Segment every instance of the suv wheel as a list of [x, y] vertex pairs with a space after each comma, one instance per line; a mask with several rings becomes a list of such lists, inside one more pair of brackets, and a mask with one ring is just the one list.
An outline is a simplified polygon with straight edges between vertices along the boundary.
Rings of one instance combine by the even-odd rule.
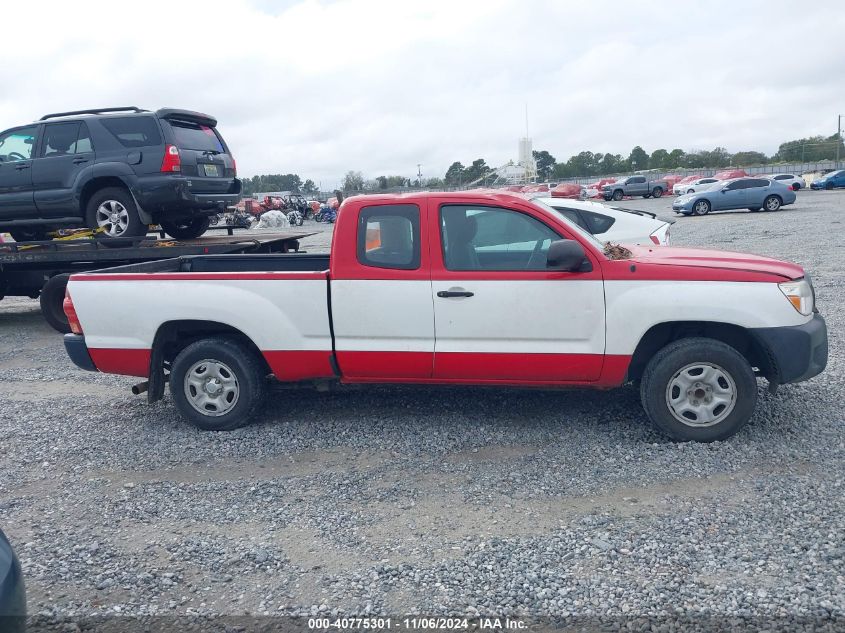
[[253, 353], [234, 341], [224, 338], [208, 338], [194, 342], [181, 351], [173, 362], [170, 377], [170, 387], [175, 404], [184, 417], [200, 429], [214, 431], [230, 430], [245, 424], [263, 400], [266, 380], [259, 361]]
[[705, 338], [689, 338], [673, 342], [657, 352], [646, 367], [640, 386], [642, 405], [651, 421], [666, 434], [677, 441], [713, 441], [726, 439], [734, 434], [748, 422], [756, 404], [757, 382], [749, 362], [734, 348], [722, 342]]
[[620, 201], [623, 199], [624, 195], [622, 190], [615, 190], [613, 193], [612, 197], [614, 201]]
[[95, 193], [88, 202], [86, 213], [86, 220], [89, 227], [103, 230], [103, 234], [108, 238], [125, 238], [142, 236], [147, 233], [148, 227], [141, 221], [133, 198], [127, 190], [116, 187], [109, 187]]
[[39, 241], [44, 241], [49, 239], [46, 234], [46, 230], [41, 228], [17, 228], [9, 231], [10, 234], [16, 242]]
[[654, 198], [658, 198], [662, 197], [663, 193], [663, 189], [660, 187], [656, 187], [652, 190], [652, 194], [651, 194]]
[[203, 235], [209, 228], [211, 221], [208, 216], [204, 216], [175, 222], [160, 222], [162, 229], [173, 238], [178, 240], [193, 239]]

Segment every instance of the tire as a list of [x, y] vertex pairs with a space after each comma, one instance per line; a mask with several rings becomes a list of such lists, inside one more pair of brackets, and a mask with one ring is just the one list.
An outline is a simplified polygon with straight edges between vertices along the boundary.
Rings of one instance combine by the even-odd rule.
[[[171, 394], [180, 413], [192, 424], [201, 430], [216, 431], [230, 430], [246, 424], [262, 402], [265, 392], [266, 374], [259, 360], [254, 353], [231, 339], [220, 337], [199, 340], [189, 345], [178, 354], [171, 367], [170, 382]], [[213, 388], [222, 390], [212, 398], [207, 394], [207, 401], [204, 406], [199, 397], [202, 392], [197, 389], [197, 384], [205, 380]], [[209, 368], [209, 363], [213, 363], [215, 367]]]
[[109, 187], [96, 192], [89, 200], [86, 209], [86, 222], [89, 227], [94, 229], [101, 228], [105, 231], [101, 234], [108, 239], [137, 237], [145, 235], [149, 227], [141, 221], [133, 196], [127, 190], [117, 187]]
[[44, 228], [19, 228], [10, 230], [9, 233], [16, 242], [39, 241], [45, 241], [49, 239]]
[[57, 331], [64, 334], [72, 332], [63, 308], [63, 303], [70, 274], [61, 274], [50, 278], [42, 288], [39, 299], [41, 312], [48, 324]]
[[615, 201], [620, 201], [623, 199], [624, 195], [622, 190], [615, 190], [612, 195], [612, 199]]
[[778, 196], [774, 195], [770, 195], [765, 198], [763, 207], [766, 211], [775, 212], [781, 209], [782, 201]]
[[655, 187], [652, 191], [651, 195], [655, 198], [661, 198], [663, 195], [663, 189], [660, 187]]
[[750, 207], [747, 209], [751, 212], [757, 212], [762, 210], [762, 208], [760, 207]]
[[705, 199], [701, 199], [695, 203], [692, 208], [692, 215], [704, 215], [708, 214], [711, 210], [711, 205], [709, 201]]
[[832, 182], [829, 182], [825, 184], [825, 190], [833, 190], [834, 186]]
[[208, 229], [211, 221], [208, 216], [202, 216], [180, 221], [172, 222], [168, 222], [162, 221], [160, 224], [163, 230], [174, 239], [181, 240], [194, 239], [199, 237], [205, 233]]
[[[740, 430], [749, 420], [754, 410], [757, 396], [757, 383], [750, 363], [734, 348], [717, 340], [705, 338], [689, 338], [676, 341], [659, 350], [649, 362], [642, 377], [640, 391], [642, 405], [649, 418], [658, 429], [674, 440], [708, 442], [727, 439]], [[722, 402], [713, 403], [715, 395], [721, 395]], [[688, 386], [687, 394], [682, 390]]]

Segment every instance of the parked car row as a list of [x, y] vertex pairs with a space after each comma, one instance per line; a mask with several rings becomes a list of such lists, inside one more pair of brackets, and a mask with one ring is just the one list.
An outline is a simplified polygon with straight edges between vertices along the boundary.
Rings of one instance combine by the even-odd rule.
[[773, 178], [744, 177], [725, 180], [721, 180], [701, 186], [699, 191], [681, 195], [673, 201], [672, 208], [675, 212], [685, 215], [705, 215], [714, 210], [726, 210], [746, 208], [750, 211], [778, 211], [782, 206], [794, 203], [796, 199], [796, 193], [792, 188]]

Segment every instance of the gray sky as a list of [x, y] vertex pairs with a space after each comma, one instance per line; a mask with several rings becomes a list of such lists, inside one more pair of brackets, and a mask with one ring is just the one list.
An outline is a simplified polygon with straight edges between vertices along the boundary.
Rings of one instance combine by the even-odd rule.
[[845, 13], [839, 0], [805, 3], [790, 1], [627, 2], [528, 0], [277, 0], [235, 0], [115, 2], [111, 1], [3, 3], [3, 61], [0, 65], [0, 128], [12, 127], [57, 110], [114, 105], [185, 107], [214, 114], [243, 175], [293, 172], [332, 188], [349, 169], [361, 170], [368, 179], [383, 174], [415, 175], [420, 162], [424, 177], [442, 176], [451, 161], [483, 158], [494, 167], [517, 157], [517, 139], [525, 133], [525, 103], [535, 149], [547, 149], [561, 161], [582, 150], [627, 154], [636, 143], [650, 152], [657, 148], [759, 150], [772, 153], [783, 140], [836, 132], [836, 114], [845, 114]]

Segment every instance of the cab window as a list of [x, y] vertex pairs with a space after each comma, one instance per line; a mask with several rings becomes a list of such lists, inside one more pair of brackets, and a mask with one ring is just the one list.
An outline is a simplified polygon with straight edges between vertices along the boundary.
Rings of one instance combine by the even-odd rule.
[[543, 223], [528, 215], [512, 210], [495, 207], [475, 207], [460, 205], [448, 205], [441, 208], [440, 215], [441, 240], [445, 265], [448, 270], [463, 271], [481, 270], [504, 271], [546, 270], [546, 257], [550, 244], [561, 236]]
[[384, 205], [364, 208], [360, 211], [357, 236], [357, 259], [362, 265], [379, 268], [409, 270], [419, 269], [420, 263], [420, 213], [417, 205]]
[[37, 132], [37, 126], [31, 126], [29, 127], [16, 129], [0, 134], [0, 162], [11, 162], [31, 159], [35, 140]]

